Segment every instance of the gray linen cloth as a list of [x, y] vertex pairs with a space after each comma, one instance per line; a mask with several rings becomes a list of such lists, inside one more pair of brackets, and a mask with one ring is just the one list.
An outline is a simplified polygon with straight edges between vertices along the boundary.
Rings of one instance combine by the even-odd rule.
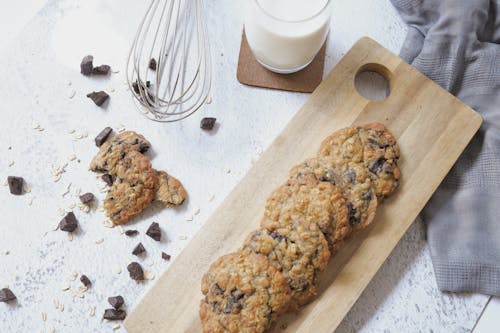
[[442, 291], [468, 291], [500, 296], [500, 0], [391, 0], [409, 29], [401, 54], [402, 58], [481, 114], [484, 120], [482, 127], [424, 209], [422, 215], [427, 227], [427, 235], [438, 286]]

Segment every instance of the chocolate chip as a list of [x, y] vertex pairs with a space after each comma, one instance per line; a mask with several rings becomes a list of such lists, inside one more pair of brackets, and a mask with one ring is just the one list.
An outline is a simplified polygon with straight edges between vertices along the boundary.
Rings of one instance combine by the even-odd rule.
[[98, 91], [100, 92], [93, 92], [86, 95], [89, 98], [98, 106], [102, 106], [104, 103], [109, 97], [109, 96], [106, 92], [102, 91]]
[[23, 194], [23, 185], [24, 181], [22, 177], [10, 176], [8, 176], [7, 180], [8, 182], [10, 193], [15, 195], [19, 195]]
[[142, 268], [140, 264], [136, 262], [131, 262], [127, 267], [127, 269], [131, 278], [134, 280], [139, 281], [144, 280], [144, 273]]
[[114, 177], [112, 175], [105, 173], [107, 174], [102, 175], [102, 177], [101, 177], [104, 182], [109, 186], [111, 186], [112, 185], [114, 181]]
[[206, 117], [202, 119], [200, 123], [200, 128], [204, 130], [212, 130], [215, 124], [216, 120], [216, 118], [210, 117]]
[[348, 202], [347, 205], [348, 209], [349, 221], [350, 225], [355, 225], [360, 223], [360, 221], [358, 217], [355, 215], [357, 215], [357, 211], [356, 209], [351, 202]]
[[117, 310], [124, 304], [124, 300], [122, 296], [120, 295], [116, 296], [110, 297], [108, 299], [108, 303], [112, 306]]
[[99, 65], [101, 66], [94, 67], [92, 70], [92, 74], [97, 75], [106, 75], [108, 74], [110, 70], [110, 66], [108, 65]]
[[153, 222], [147, 230], [146, 233], [149, 236], [153, 239], [157, 241], [160, 241], [161, 239], [161, 230], [158, 223], [157, 222]]
[[84, 194], [79, 197], [81, 202], [84, 204], [90, 204], [94, 199], [95, 198], [93, 194], [89, 192]]
[[78, 222], [73, 212], [70, 212], [60, 221], [59, 225], [59, 229], [63, 231], [69, 232], [73, 232], [78, 226]]
[[145, 252], [146, 251], [142, 243], [138, 243], [140, 244], [136, 244], [138, 245], [133, 249], [132, 254], [137, 256], [138, 255], [139, 255]]
[[384, 157], [380, 157], [376, 159], [369, 167], [370, 172], [376, 174], [381, 171], [383, 166], [386, 161], [386, 158]]
[[343, 176], [348, 182], [352, 184], [356, 184], [356, 172], [352, 169], [348, 169], [343, 175]]
[[221, 288], [220, 287], [216, 282], [212, 287], [210, 291], [211, 291], [211, 293], [218, 295], [222, 295], [224, 292], [225, 291]]
[[85, 275], [81, 275], [80, 278], [80, 280], [85, 287], [89, 287], [92, 284], [89, 278]]
[[100, 147], [107, 139], [112, 132], [112, 128], [110, 127], [105, 127], [95, 138], [95, 143], [97, 147]]
[[372, 197], [372, 191], [373, 190], [369, 189], [368, 190], [363, 193], [362, 192], [361, 198], [364, 200], [370, 200]]
[[131, 237], [137, 235], [139, 232], [136, 230], [126, 230], [125, 233], [125, 235]]
[[0, 302], [8, 302], [12, 301], [16, 299], [16, 297], [13, 292], [9, 289], [8, 288], [4, 288], [0, 290]]
[[132, 87], [135, 93], [138, 94], [140, 93], [139, 89], [139, 85], [138, 85], [137, 81], [136, 81], [132, 83]]
[[244, 293], [237, 289], [235, 289], [231, 291], [231, 295], [236, 301], [240, 301], [244, 296]]
[[91, 75], [91, 74], [93, 70], [93, 56], [91, 55], [86, 55], [82, 60], [80, 65], [81, 69], [81, 74], [86, 75], [86, 76]]
[[155, 71], [157, 68], [157, 63], [155, 59], [153, 58], [151, 58], [149, 63], [149, 67], [150, 69]]
[[126, 317], [126, 312], [122, 310], [112, 309], [106, 309], [103, 316], [103, 319], [112, 320], [124, 320]]
[[162, 252], [161, 255], [162, 259], [168, 261], [171, 259], [171, 256], [168, 254], [164, 252]]
[[275, 231], [274, 231], [269, 234], [273, 239], [279, 241], [277, 242], [281, 242], [285, 237], [281, 235], [280, 235]]

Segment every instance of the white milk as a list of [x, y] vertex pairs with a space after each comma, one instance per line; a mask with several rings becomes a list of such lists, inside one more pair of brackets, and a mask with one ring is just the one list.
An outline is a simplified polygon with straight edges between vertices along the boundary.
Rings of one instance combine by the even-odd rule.
[[245, 30], [248, 41], [254, 55], [259, 62], [266, 67], [277, 72], [290, 73], [302, 69], [311, 62], [325, 41], [329, 29], [330, 11], [328, 0], [247, 0], [247, 7], [245, 25]]

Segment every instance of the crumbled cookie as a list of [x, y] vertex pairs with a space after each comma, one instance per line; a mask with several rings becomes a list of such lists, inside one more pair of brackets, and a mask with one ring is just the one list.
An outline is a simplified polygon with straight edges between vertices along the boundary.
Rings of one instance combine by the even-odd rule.
[[187, 193], [179, 180], [164, 171], [157, 171], [157, 176], [158, 180], [157, 185], [155, 189], [155, 200], [164, 203], [168, 207], [175, 205], [181, 205], [185, 201], [187, 197]]
[[346, 236], [347, 237], [351, 230], [348, 220], [348, 207], [339, 189], [331, 183], [325, 182], [319, 182], [314, 179], [308, 182], [291, 181], [275, 190], [267, 200], [264, 214], [264, 218], [261, 222], [261, 226], [266, 228], [270, 231], [293, 224], [301, 223], [311, 228], [318, 227], [323, 233], [329, 244], [332, 253], [337, 252]]
[[317, 284], [321, 275], [326, 268], [330, 257], [330, 252], [328, 248], [328, 244], [322, 232], [316, 227], [307, 227], [301, 223], [280, 228], [270, 231], [264, 228], [259, 229], [250, 234], [244, 243], [241, 251], [245, 254], [254, 252], [266, 256], [272, 265], [279, 269], [286, 278], [290, 288], [292, 297], [291, 307], [295, 309], [310, 302], [317, 292]]
[[348, 214], [348, 221], [354, 232], [360, 231], [370, 225], [374, 219], [377, 206], [377, 198], [373, 193], [371, 178], [367, 175], [367, 171], [361, 165], [356, 163], [344, 164], [337, 164], [333, 158], [324, 157], [322, 158], [311, 158], [299, 165], [293, 168], [290, 173], [290, 178], [294, 181], [306, 183], [316, 180], [322, 182], [329, 182], [337, 186], [340, 191], [347, 202]]
[[272, 265], [265, 256], [253, 253], [244, 256], [240, 251], [220, 257], [212, 264], [202, 280], [202, 292], [205, 297], [200, 303], [200, 315], [203, 332], [207, 333], [226, 332], [236, 333], [241, 332], [252, 332], [259, 333], [264, 332], [270, 328], [280, 314], [287, 310], [291, 299], [289, 285], [282, 273]]
[[142, 212], [153, 200], [156, 180], [156, 172], [151, 166], [149, 159], [137, 151], [128, 151], [117, 163], [115, 169], [116, 179], [106, 197], [104, 201], [104, 208], [107, 215], [115, 225], [127, 223], [130, 219]]
[[118, 162], [124, 158], [127, 152], [136, 151], [142, 153], [146, 153], [149, 149], [151, 145], [142, 135], [132, 131], [125, 131], [104, 142], [101, 146], [98, 153], [91, 162], [90, 167], [91, 171], [106, 172], [112, 175], [116, 174], [115, 168]]
[[360, 163], [369, 171], [369, 175], [373, 182], [373, 186], [375, 193], [380, 200], [390, 195], [399, 186], [400, 172], [397, 164], [400, 154], [396, 140], [392, 134], [380, 123], [372, 123], [367, 125], [345, 128], [340, 130], [325, 139], [321, 145], [318, 156], [329, 156], [338, 164]]

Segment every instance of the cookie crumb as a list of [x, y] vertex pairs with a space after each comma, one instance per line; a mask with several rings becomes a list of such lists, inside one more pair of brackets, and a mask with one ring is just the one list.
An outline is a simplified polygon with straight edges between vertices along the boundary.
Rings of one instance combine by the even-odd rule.
[[41, 317], [43, 322], [44, 321], [45, 322], [47, 318], [47, 316], [45, 312], [41, 312]]
[[68, 98], [71, 99], [76, 95], [76, 91], [75, 90], [71, 90], [68, 95]]
[[104, 242], [104, 238], [100, 238], [95, 240], [95, 244], [102, 244]]

